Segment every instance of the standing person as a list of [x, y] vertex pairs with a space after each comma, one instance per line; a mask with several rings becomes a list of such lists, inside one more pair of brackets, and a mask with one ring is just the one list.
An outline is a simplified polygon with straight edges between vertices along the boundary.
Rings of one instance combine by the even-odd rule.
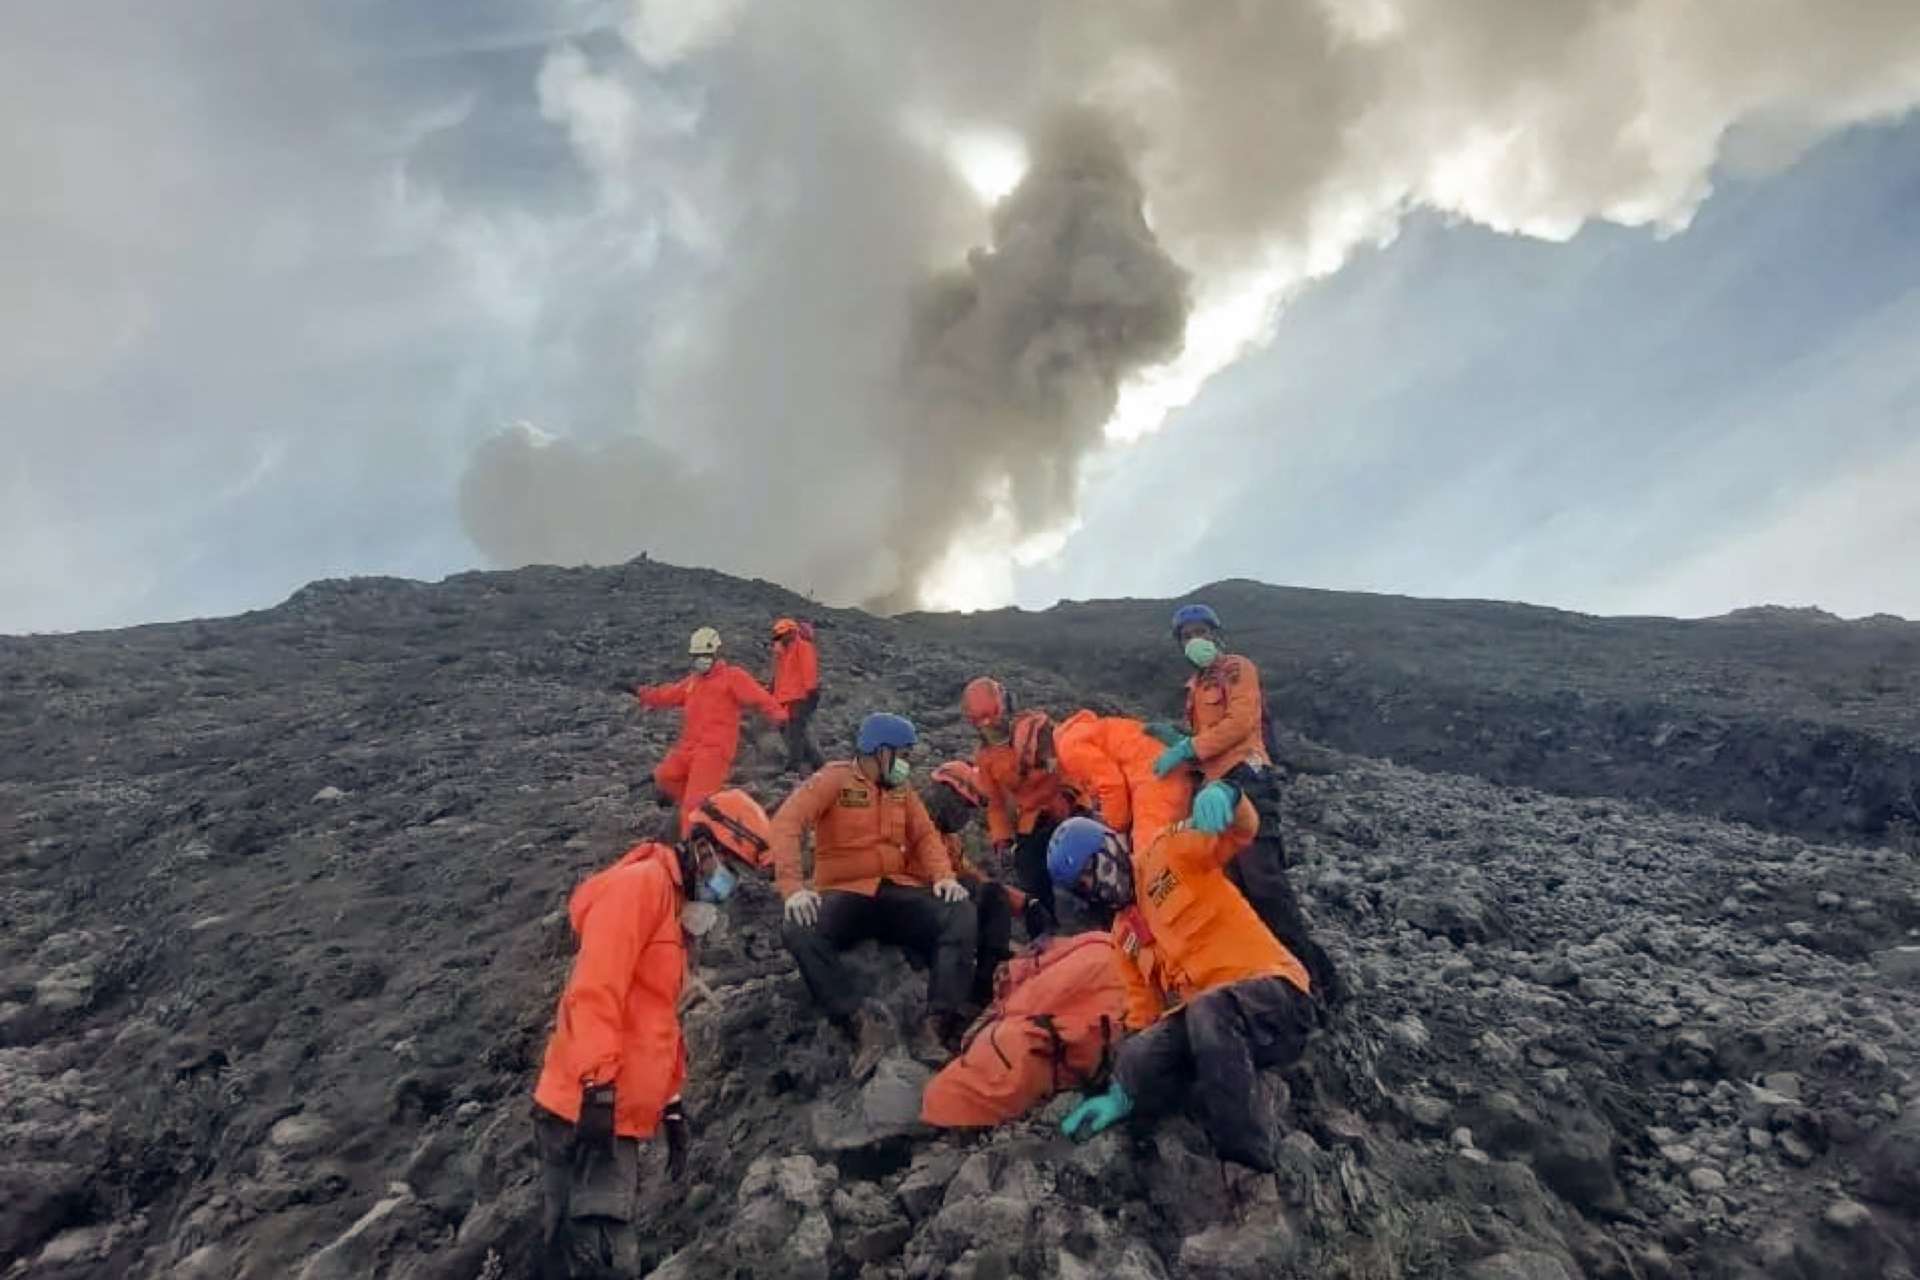
[[784, 617], [772, 623], [771, 634], [774, 661], [772, 696], [786, 712], [785, 735], [788, 770], [817, 769], [826, 762], [810, 733], [810, 723], [820, 697], [818, 653], [811, 625]]
[[758, 862], [771, 840], [771, 827], [761, 807], [742, 791], [726, 789], [703, 800], [679, 843], [643, 842], [575, 888], [568, 913], [579, 947], [560, 1002], [534, 1093], [533, 1119], [542, 1172], [543, 1276], [551, 1280], [594, 1280], [638, 1274], [639, 1242], [632, 1228], [640, 1143], [664, 1131], [671, 1177], [684, 1177], [691, 1132], [679, 1098], [686, 1076], [685, 1047], [676, 1009], [687, 964], [686, 933], [702, 931], [694, 903], [723, 904], [738, 883], [729, 859]]
[[1128, 990], [1125, 1023], [1134, 1034], [1120, 1044], [1109, 1089], [1084, 1100], [1067, 1115], [1061, 1127], [1070, 1138], [1086, 1138], [1135, 1113], [1149, 1115], [1175, 1107], [1188, 1093], [1198, 1099], [1206, 1129], [1220, 1157], [1267, 1174], [1275, 1169], [1276, 1139], [1254, 1105], [1255, 1072], [1295, 1062], [1304, 1050], [1314, 1022], [1307, 971], [1262, 922], [1223, 871], [1259, 829], [1254, 806], [1235, 795], [1231, 825], [1215, 835], [1182, 824], [1163, 830], [1144, 851], [1093, 818], [1076, 817], [1060, 825], [1050, 844], [1050, 872], [1058, 882], [1116, 912], [1112, 935]]
[[984, 874], [968, 855], [963, 834], [977, 813], [987, 805], [976, 768], [968, 762], [956, 760], [937, 766], [920, 797], [944, 842], [955, 878], [967, 889], [976, 909], [977, 952], [971, 1002], [984, 1008], [992, 1000], [996, 970], [1011, 956], [1012, 918], [1025, 907], [1025, 894]]
[[683, 829], [702, 800], [726, 785], [737, 750], [742, 708], [751, 707], [776, 724], [785, 723], [786, 711], [749, 673], [720, 659], [721, 637], [714, 628], [702, 626], [692, 634], [689, 643], [691, 673], [670, 684], [637, 687], [633, 692], [641, 706], [649, 709], [682, 708], [682, 728], [677, 744], [653, 771], [653, 780], [664, 802], [679, 806]]
[[[893, 1038], [884, 1012], [858, 996], [840, 953], [868, 938], [918, 952], [929, 962], [927, 1009], [911, 1046], [915, 1057], [941, 1062], [962, 1028], [962, 1011], [970, 995], [976, 951], [976, 915], [965, 888], [955, 879], [942, 839], [911, 783], [910, 753], [918, 740], [912, 722], [896, 715], [875, 712], [860, 722], [854, 759], [828, 763], [792, 793], [774, 816], [772, 848], [776, 886], [784, 900], [783, 938], [815, 1003], [854, 1045], [854, 1078], [870, 1075]], [[812, 885], [802, 879], [801, 844], [809, 829], [815, 838]]]
[[[1173, 635], [1195, 672], [1187, 681], [1186, 708], [1189, 733], [1170, 744], [1154, 764], [1155, 773], [1163, 777], [1186, 765], [1198, 770], [1205, 783], [1226, 782], [1252, 802], [1259, 816], [1259, 831], [1250, 845], [1226, 868], [1229, 876], [1277, 938], [1307, 965], [1319, 1000], [1330, 1009], [1344, 1001], [1345, 989], [1330, 955], [1314, 940], [1289, 879], [1282, 825], [1280, 780], [1268, 750], [1266, 716], [1258, 669], [1250, 659], [1224, 650], [1222, 625], [1216, 613], [1205, 604], [1191, 603], [1177, 608], [1172, 621]], [[1221, 793], [1202, 786], [1196, 795], [1193, 821], [1217, 834], [1224, 829], [1228, 811]]]
[[1018, 885], [1028, 897], [1025, 923], [1030, 939], [1053, 931], [1057, 921], [1053, 885], [1046, 872], [1046, 843], [1055, 825], [1072, 811], [1058, 776], [1042, 764], [1052, 756], [1052, 722], [1042, 710], [1016, 712], [1004, 686], [996, 679], [980, 676], [963, 689], [962, 712], [980, 735], [974, 761], [987, 802], [987, 831], [995, 853], [1003, 859], [1011, 856]]

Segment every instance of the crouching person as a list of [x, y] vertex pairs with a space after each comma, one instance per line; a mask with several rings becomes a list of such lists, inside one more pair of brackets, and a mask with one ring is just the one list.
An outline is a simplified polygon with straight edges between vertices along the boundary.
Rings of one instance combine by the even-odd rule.
[[[910, 753], [918, 739], [911, 722], [893, 714], [872, 714], [863, 719], [857, 734], [855, 759], [829, 763], [787, 797], [773, 820], [774, 879], [785, 903], [782, 936], [814, 1001], [853, 1043], [855, 1079], [869, 1075], [894, 1038], [883, 1011], [860, 997], [840, 953], [869, 938], [923, 955], [930, 967], [927, 1009], [911, 1047], [916, 1058], [943, 1062], [964, 1024], [962, 1010], [970, 995], [976, 952], [976, 915], [965, 888], [955, 879], [944, 844], [911, 782]], [[801, 842], [808, 829], [814, 834], [813, 885], [802, 882]]]
[[966, 761], [954, 760], [936, 767], [920, 797], [944, 842], [954, 876], [968, 892], [975, 906], [977, 943], [972, 1003], [983, 1008], [994, 998], [995, 971], [1012, 955], [1011, 940], [1014, 917], [1022, 913], [1028, 900], [1023, 892], [987, 875], [969, 857], [963, 833], [988, 803], [976, 768]]
[[691, 810], [685, 836], [678, 844], [644, 842], [575, 888], [568, 911], [579, 944], [534, 1093], [533, 1120], [542, 1169], [543, 1229], [542, 1275], [549, 1280], [624, 1277], [638, 1273], [638, 1241], [633, 1231], [640, 1143], [665, 1131], [670, 1175], [681, 1178], [688, 1158], [689, 1128], [679, 1097], [686, 1077], [685, 1050], [677, 1010], [687, 959], [686, 932], [703, 933], [738, 882], [729, 859], [758, 863], [770, 843], [771, 825], [758, 804], [740, 790], [713, 793]]
[[1062, 824], [1050, 841], [1049, 870], [1057, 882], [1116, 911], [1111, 937], [1126, 963], [1129, 1037], [1116, 1053], [1112, 1082], [1104, 1093], [1085, 1099], [1064, 1119], [1063, 1130], [1074, 1139], [1086, 1138], [1135, 1113], [1148, 1116], [1177, 1105], [1190, 1093], [1197, 1097], [1206, 1128], [1219, 1156], [1260, 1172], [1273, 1171], [1276, 1140], [1253, 1106], [1256, 1071], [1290, 1064], [1301, 1055], [1313, 1025], [1308, 973], [1298, 959], [1277, 941], [1225, 874], [1225, 867], [1259, 828], [1254, 806], [1237, 796], [1232, 825], [1215, 835], [1181, 825], [1166, 829], [1141, 853], [1094, 819], [1076, 818]]

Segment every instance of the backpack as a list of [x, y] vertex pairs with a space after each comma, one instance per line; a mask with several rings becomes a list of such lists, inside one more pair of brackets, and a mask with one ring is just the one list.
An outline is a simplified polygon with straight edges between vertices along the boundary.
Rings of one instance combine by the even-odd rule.
[[1096, 932], [1065, 937], [1038, 951], [1028, 950], [1008, 961], [996, 983], [996, 999], [970, 1031], [957, 1058], [936, 1075], [923, 1094], [922, 1121], [938, 1127], [988, 1127], [1016, 1118], [1058, 1092], [1085, 1087], [1105, 1074], [1122, 1031], [1127, 991], [1115, 945], [1108, 935]]

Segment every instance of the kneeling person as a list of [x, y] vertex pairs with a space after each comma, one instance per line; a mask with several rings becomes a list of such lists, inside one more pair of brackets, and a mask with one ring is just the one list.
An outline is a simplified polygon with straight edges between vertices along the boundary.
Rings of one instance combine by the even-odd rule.
[[1259, 829], [1253, 805], [1238, 797], [1232, 826], [1212, 835], [1183, 825], [1165, 829], [1143, 852], [1132, 851], [1127, 840], [1091, 818], [1075, 818], [1061, 825], [1050, 842], [1049, 869], [1057, 884], [1092, 898], [1116, 912], [1112, 935], [1122, 957], [1129, 990], [1126, 1023], [1133, 1034], [1118, 1049], [1111, 1086], [1104, 1094], [1084, 1100], [1062, 1124], [1069, 1137], [1088, 1137], [1136, 1111], [1148, 1115], [1175, 1105], [1189, 1090], [1198, 1096], [1207, 1130], [1220, 1156], [1261, 1172], [1273, 1171], [1275, 1140], [1251, 1105], [1257, 1070], [1290, 1064], [1301, 1055], [1313, 1024], [1308, 973], [1298, 959], [1275, 939], [1225, 873], [1225, 866]]
[[535, 1138], [542, 1165], [544, 1276], [580, 1278], [636, 1274], [640, 1245], [633, 1232], [639, 1143], [665, 1130], [670, 1175], [681, 1177], [688, 1157], [689, 1128], [679, 1100], [687, 1062], [677, 1008], [688, 959], [685, 932], [702, 932], [713, 920], [712, 906], [729, 898], [738, 880], [727, 859], [758, 863], [771, 839], [770, 824], [758, 804], [740, 790], [723, 790], [707, 797], [689, 812], [686, 838], [675, 845], [646, 841], [578, 886], [568, 904], [578, 946], [534, 1094]]
[[[939, 1061], [958, 1034], [975, 967], [976, 923], [966, 889], [955, 879], [944, 843], [911, 783], [909, 753], [918, 739], [911, 723], [898, 715], [873, 714], [858, 729], [855, 759], [829, 763], [788, 797], [772, 820], [776, 886], [786, 901], [782, 935], [816, 1004], [856, 1043], [855, 1077], [870, 1074], [890, 1042], [884, 1015], [859, 999], [840, 954], [869, 938], [919, 952], [930, 961], [928, 1011], [913, 1045], [916, 1055]], [[802, 883], [801, 842], [809, 828], [814, 834], [813, 885]]]

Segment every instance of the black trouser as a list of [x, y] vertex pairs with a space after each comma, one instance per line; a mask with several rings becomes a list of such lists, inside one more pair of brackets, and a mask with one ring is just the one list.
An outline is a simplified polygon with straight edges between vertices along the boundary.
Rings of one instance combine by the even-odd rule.
[[1051, 817], [1041, 816], [1030, 833], [1019, 836], [1015, 844], [1014, 855], [1015, 874], [1020, 887], [1030, 898], [1039, 901], [1050, 919], [1057, 919], [1054, 887], [1047, 866], [1048, 843], [1058, 822]]
[[928, 1011], [935, 1014], [959, 1012], [971, 993], [977, 941], [976, 910], [972, 902], [945, 903], [927, 889], [882, 881], [873, 896], [838, 890], [822, 891], [818, 920], [811, 926], [785, 921], [781, 933], [815, 1002], [835, 1021], [850, 1020], [861, 1001], [839, 953], [862, 941], [875, 940], [919, 953], [929, 962]]
[[536, 1150], [541, 1164], [542, 1216], [541, 1280], [621, 1280], [638, 1274], [639, 1242], [634, 1228], [640, 1142], [630, 1138], [616, 1138], [612, 1155], [600, 1150], [577, 1162], [573, 1148], [574, 1125], [535, 1104], [533, 1111]]
[[1278, 776], [1271, 770], [1257, 770], [1244, 764], [1228, 774], [1228, 780], [1239, 786], [1259, 814], [1259, 828], [1253, 841], [1227, 865], [1227, 875], [1276, 938], [1306, 967], [1316, 997], [1332, 1005], [1344, 1000], [1344, 988], [1331, 956], [1311, 937], [1311, 931], [1290, 882], [1283, 836]]
[[1203, 1120], [1219, 1156], [1265, 1173], [1273, 1171], [1275, 1138], [1252, 1105], [1256, 1071], [1293, 1063], [1304, 1049], [1313, 1021], [1309, 1000], [1284, 978], [1254, 978], [1209, 990], [1121, 1045], [1115, 1062], [1115, 1078], [1134, 1102], [1136, 1110], [1147, 1117], [1171, 1107], [1189, 1092], [1199, 1099]]
[[816, 770], [824, 765], [825, 759], [810, 733], [810, 723], [819, 701], [819, 694], [817, 690], [804, 699], [784, 704], [789, 717], [783, 728], [787, 757], [787, 768], [794, 769]]
[[977, 943], [975, 973], [972, 990], [973, 1003], [984, 1006], [991, 1001], [995, 971], [1011, 955], [1012, 909], [1006, 887], [992, 880], [977, 877], [968, 886], [976, 912]]

